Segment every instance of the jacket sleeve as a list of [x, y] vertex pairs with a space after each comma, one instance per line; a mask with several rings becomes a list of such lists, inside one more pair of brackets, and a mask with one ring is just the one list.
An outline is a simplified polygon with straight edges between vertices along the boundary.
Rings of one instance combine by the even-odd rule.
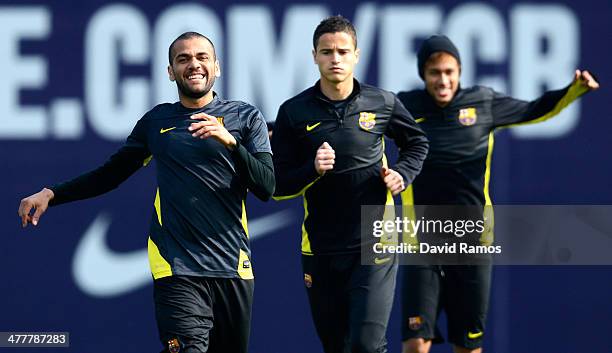
[[428, 152], [429, 144], [425, 134], [415, 121], [412, 116], [396, 96], [394, 99], [394, 103], [392, 111], [392, 115], [386, 131], [385, 135], [393, 139], [399, 150], [399, 157], [397, 162], [392, 168], [402, 175], [406, 185], [411, 184], [414, 179], [420, 172], [424, 161]]
[[305, 190], [320, 177], [319, 176], [314, 166], [314, 156], [304, 158], [300, 152], [296, 143], [296, 135], [290, 123], [289, 117], [285, 110], [285, 106], [283, 104], [279, 109], [273, 131], [272, 136], [272, 145], [276, 187], [274, 198], [276, 200], [281, 200], [293, 198], [302, 195]]
[[510, 97], [497, 92], [493, 92], [493, 96], [491, 109], [494, 123], [494, 127], [508, 127], [519, 124], [528, 124], [541, 122], [549, 119], [556, 115], [575, 100], [588, 91], [587, 87], [583, 87], [579, 82], [575, 82], [562, 89], [546, 92], [537, 99], [529, 102]]
[[50, 187], [54, 194], [54, 198], [49, 202], [51, 206], [94, 197], [110, 191], [114, 189], [144, 165], [150, 161], [151, 154], [147, 146], [143, 120], [141, 118], [137, 123], [132, 132], [128, 137], [124, 145], [101, 166], [93, 170], [83, 174], [71, 180]]
[[236, 147], [232, 152], [232, 158], [236, 166], [239, 177], [253, 194], [262, 201], [266, 201], [272, 196], [275, 187], [274, 172], [267, 126], [263, 117], [258, 110], [253, 109], [247, 120], [245, 138], [242, 143], [238, 143]]

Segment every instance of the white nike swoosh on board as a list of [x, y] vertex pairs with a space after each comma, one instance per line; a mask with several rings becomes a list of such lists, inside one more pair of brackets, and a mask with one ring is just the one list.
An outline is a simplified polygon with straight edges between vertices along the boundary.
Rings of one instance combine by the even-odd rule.
[[[106, 238], [112, 220], [108, 213], [100, 213], [84, 233], [75, 251], [72, 266], [73, 278], [78, 288], [85, 293], [93, 297], [105, 298], [119, 296], [138, 289], [151, 282], [151, 275], [148, 262], [148, 254], [146, 249], [128, 252], [115, 252], [106, 245]], [[287, 209], [275, 213], [257, 218], [248, 222], [249, 233], [251, 241], [262, 238], [288, 225], [294, 221], [293, 213]]]

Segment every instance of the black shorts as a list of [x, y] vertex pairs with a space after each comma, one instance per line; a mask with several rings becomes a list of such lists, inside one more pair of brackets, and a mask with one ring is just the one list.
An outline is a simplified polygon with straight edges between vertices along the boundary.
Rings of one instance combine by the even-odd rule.
[[369, 353], [380, 353], [387, 352], [386, 330], [392, 306], [396, 282], [397, 264], [393, 258], [381, 265], [360, 265], [360, 254], [350, 254], [346, 255], [332, 255], [302, 256], [305, 285], [310, 304], [311, 312], [316, 330], [326, 353], [350, 352]]
[[412, 338], [423, 338], [438, 343], [444, 341], [435, 321], [442, 310], [446, 312], [448, 324], [448, 341], [457, 346], [474, 349], [482, 346], [489, 301], [492, 269], [491, 265], [449, 266], [427, 265], [429, 266], [402, 266], [402, 341]]
[[173, 353], [177, 352], [188, 353], [246, 353], [249, 339], [254, 281], [235, 278], [220, 278], [181, 276], [169, 276], [154, 281], [154, 294], [155, 310], [160, 339], [164, 348], [163, 353]]

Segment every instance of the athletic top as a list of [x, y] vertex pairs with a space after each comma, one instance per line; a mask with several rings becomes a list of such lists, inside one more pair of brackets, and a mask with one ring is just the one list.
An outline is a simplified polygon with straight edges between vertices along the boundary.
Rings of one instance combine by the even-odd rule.
[[544, 121], [557, 114], [574, 100], [587, 91], [578, 82], [563, 89], [546, 92], [540, 98], [529, 102], [513, 98], [499, 93], [488, 87], [477, 86], [466, 89], [459, 89], [451, 102], [444, 108], [439, 107], [425, 89], [398, 93], [398, 97], [426, 133], [430, 143], [429, 153], [422, 170], [409, 189], [402, 193], [404, 204], [429, 205], [491, 205], [488, 191], [491, 157], [493, 148], [494, 132], [497, 128]]
[[[400, 151], [398, 161], [392, 168], [401, 174], [406, 185], [410, 184], [420, 170], [427, 153], [427, 139], [410, 114], [393, 94], [375, 87], [360, 83], [354, 80], [354, 89], [343, 111], [322, 94], [319, 83], [283, 103], [279, 109], [272, 138], [273, 156], [277, 185], [274, 199], [281, 200], [303, 195], [305, 214], [302, 230], [302, 253], [307, 255], [353, 253], [360, 251], [360, 225], [361, 205], [385, 205], [392, 200], [381, 177], [381, 168], [384, 162], [384, 135], [394, 140]], [[328, 142], [335, 151], [335, 167], [320, 177], [313, 164], [316, 152], [323, 142]]]
[[[199, 109], [187, 109], [179, 103], [158, 105], [148, 112], [139, 120], [123, 146], [102, 166], [65, 183], [59, 184], [51, 188], [55, 194], [52, 205], [92, 197], [114, 189], [137, 170], [154, 157], [158, 185], [150, 227], [148, 246], [149, 258], [152, 274], [155, 279], [173, 275], [185, 275], [230, 278], [253, 278], [250, 260], [245, 204], [247, 188], [264, 201], [271, 196], [274, 188], [274, 178], [271, 160], [271, 152], [265, 120], [256, 108], [244, 102], [222, 100], [215, 95], [213, 101]], [[212, 138], [204, 139], [194, 138], [187, 129], [191, 123], [198, 121], [190, 118], [192, 114], [203, 112], [216, 117], [237, 140], [238, 146], [232, 152]]]

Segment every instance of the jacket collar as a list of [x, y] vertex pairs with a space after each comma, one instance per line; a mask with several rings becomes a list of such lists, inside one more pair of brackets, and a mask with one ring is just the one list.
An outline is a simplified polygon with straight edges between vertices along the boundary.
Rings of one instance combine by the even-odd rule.
[[[321, 90], [320, 85], [320, 80], [318, 80], [313, 86], [315, 98], [316, 97], [326, 102], [332, 102], [329, 98], [325, 96]], [[357, 79], [353, 78], [353, 90], [347, 99], [351, 99], [354, 98], [360, 94], [361, 90], [361, 85]]]
[[182, 104], [179, 100], [176, 104], [178, 108], [179, 111], [191, 112], [202, 111], [206, 109], [211, 108], [217, 105], [220, 101], [220, 99], [218, 95], [214, 90], [213, 93], [213, 98], [209, 103], [202, 107], [196, 108], [188, 108], [182, 105]]

